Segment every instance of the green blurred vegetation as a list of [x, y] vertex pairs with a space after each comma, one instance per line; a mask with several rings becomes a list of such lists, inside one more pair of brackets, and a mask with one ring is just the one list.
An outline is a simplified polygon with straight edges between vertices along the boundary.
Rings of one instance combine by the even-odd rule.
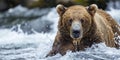
[[97, 4], [99, 8], [105, 9], [107, 6], [107, 2], [109, 2], [109, 0], [74, 0], [76, 4], [80, 4], [86, 6], [90, 5], [91, 4]]
[[105, 9], [107, 6], [107, 2], [111, 1], [109, 0], [0, 0], [0, 11], [4, 11], [10, 8], [14, 7], [18, 5], [21, 5], [29, 8], [33, 8], [37, 7], [41, 8], [54, 7], [58, 4], [62, 4], [66, 6], [69, 6], [78, 4], [86, 6], [95, 3], [93, 4], [97, 4], [99, 8]]

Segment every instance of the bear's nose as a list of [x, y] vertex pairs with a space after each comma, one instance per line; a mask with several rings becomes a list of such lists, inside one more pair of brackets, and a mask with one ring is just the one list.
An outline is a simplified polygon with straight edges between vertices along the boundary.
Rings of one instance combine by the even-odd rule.
[[79, 38], [80, 36], [80, 31], [78, 30], [74, 30], [73, 29], [72, 34], [74, 38]]

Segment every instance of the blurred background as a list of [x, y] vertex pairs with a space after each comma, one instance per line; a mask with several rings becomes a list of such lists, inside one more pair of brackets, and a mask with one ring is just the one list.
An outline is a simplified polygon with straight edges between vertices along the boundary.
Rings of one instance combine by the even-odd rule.
[[35, 7], [43, 8], [47, 8], [54, 7], [58, 4], [62, 4], [66, 6], [69, 6], [78, 4], [86, 6], [94, 3], [95, 4], [96, 4], [100, 7], [98, 8], [106, 9], [108, 5], [108, 3], [112, 2], [113, 6], [112, 7], [116, 8], [120, 8], [120, 7], [117, 7], [120, 5], [118, 5], [120, 2], [119, 0], [0, 0], [0, 11], [5, 11], [9, 9], [10, 8], [17, 7], [15, 6], [19, 5], [29, 8], [37, 8]]
[[38, 32], [50, 32], [51, 28], [50, 25], [54, 24], [52, 23], [54, 22], [51, 22], [47, 19], [43, 19], [41, 18], [50, 12], [52, 8], [56, 7], [57, 4], [62, 4], [66, 6], [67, 7], [73, 5], [79, 4], [82, 5], [87, 6], [94, 3], [95, 4], [97, 4], [100, 9], [103, 9], [108, 11], [112, 8], [114, 9], [118, 9], [119, 11], [120, 7], [119, 8], [120, 4], [120, 0], [0, 0], [0, 28], [10, 28], [14, 26], [13, 30], [17, 31], [18, 30], [18, 26], [15, 25], [21, 24], [20, 25], [20, 27], [24, 32], [31, 33], [33, 32], [31, 31], [32, 29]]

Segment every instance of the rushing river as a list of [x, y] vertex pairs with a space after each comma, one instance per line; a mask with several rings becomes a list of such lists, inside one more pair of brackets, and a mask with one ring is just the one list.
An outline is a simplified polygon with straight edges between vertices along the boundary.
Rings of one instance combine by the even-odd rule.
[[[19, 5], [18, 7], [12, 8], [7, 11], [3, 13], [0, 13], [0, 60], [120, 60], [120, 49], [117, 49], [108, 47], [103, 43], [97, 44], [98, 47], [95, 46], [97, 45], [92, 46], [91, 48], [87, 48], [86, 51], [75, 52], [73, 53], [70, 51], [68, 51], [66, 55], [62, 56], [59, 54], [56, 55], [52, 57], [45, 57], [46, 55], [51, 49], [57, 29], [58, 16], [56, 12], [55, 8], [38, 9], [39, 8], [33, 9], [28, 9]], [[119, 24], [120, 21], [120, 10], [111, 8], [109, 11], [106, 11], [113, 16]]]

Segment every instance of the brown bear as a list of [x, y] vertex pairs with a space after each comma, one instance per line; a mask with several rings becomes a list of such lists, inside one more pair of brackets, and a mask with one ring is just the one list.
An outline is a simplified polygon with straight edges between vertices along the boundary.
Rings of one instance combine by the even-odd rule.
[[98, 9], [97, 5], [95, 4], [91, 4], [90, 6], [86, 7], [80, 5], [76, 5], [68, 7], [68, 8], [63, 6], [63, 5], [58, 4], [60, 5], [57, 5], [56, 9], [59, 15], [58, 30], [52, 49], [47, 56], [52, 56], [56, 54], [57, 53], [59, 53], [63, 55], [65, 54], [67, 50], [76, 51], [83, 50], [88, 47], [90, 47], [94, 44], [98, 43], [103, 42], [109, 47], [114, 47], [118, 48], [119, 46], [119, 44], [115, 41], [114, 37], [120, 35], [119, 27], [120, 29], [120, 27], [112, 17], [107, 13], [101, 9]]

